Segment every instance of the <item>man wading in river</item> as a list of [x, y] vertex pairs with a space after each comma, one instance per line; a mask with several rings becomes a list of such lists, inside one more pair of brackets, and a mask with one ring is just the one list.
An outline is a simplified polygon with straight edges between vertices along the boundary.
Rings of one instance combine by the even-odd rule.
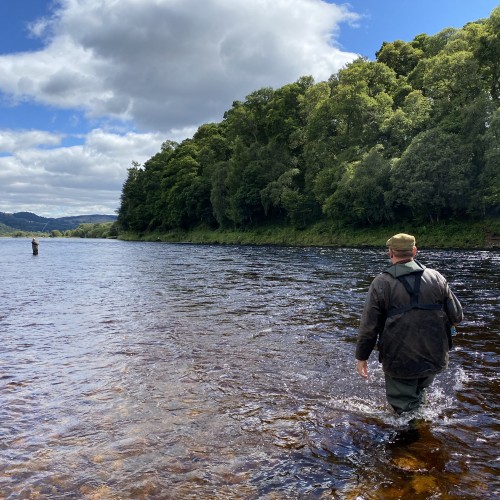
[[448, 352], [451, 347], [451, 327], [459, 323], [463, 317], [461, 304], [450, 289], [444, 277], [436, 271], [428, 268], [414, 260], [417, 250], [414, 236], [401, 233], [390, 238], [386, 243], [392, 266], [376, 277], [370, 285], [361, 319], [356, 348], [357, 372], [364, 378], [368, 378], [368, 366], [367, 361], [376, 344], [378, 345], [379, 357], [385, 376], [386, 395], [389, 403], [398, 414], [418, 409], [423, 400], [425, 388], [433, 382], [435, 375], [447, 367]]

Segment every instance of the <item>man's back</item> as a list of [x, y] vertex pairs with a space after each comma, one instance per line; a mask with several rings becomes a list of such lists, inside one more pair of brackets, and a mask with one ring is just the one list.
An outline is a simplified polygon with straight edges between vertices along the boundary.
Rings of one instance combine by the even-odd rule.
[[[378, 339], [379, 359], [383, 364], [384, 371], [393, 377], [404, 378], [422, 377], [438, 373], [446, 367], [449, 347], [449, 321], [446, 310], [448, 299], [451, 293], [444, 278], [436, 271], [423, 268], [416, 271], [413, 267], [406, 264], [397, 264], [390, 269], [395, 273], [385, 272], [376, 277], [369, 290], [367, 304], [362, 317], [358, 343], [360, 356], [364, 355], [364, 337], [366, 333], [366, 346], [369, 350], [373, 342], [373, 330], [377, 329], [379, 333]], [[412, 289], [416, 283], [420, 279], [419, 295], [412, 307], [412, 297], [400, 278], [404, 278]]]
[[398, 413], [416, 409], [420, 404], [423, 390], [431, 384], [435, 375], [440, 372], [447, 366], [448, 352], [451, 347], [450, 326], [462, 321], [462, 309], [459, 302], [451, 291], [445, 279], [439, 272], [427, 268], [414, 260], [417, 250], [414, 236], [399, 232], [388, 240], [387, 245], [392, 266], [376, 277], [370, 285], [361, 319], [356, 348], [357, 370], [362, 377], [368, 377], [368, 368], [367, 361], [373, 349], [378, 345], [380, 361], [384, 371], [388, 401]]

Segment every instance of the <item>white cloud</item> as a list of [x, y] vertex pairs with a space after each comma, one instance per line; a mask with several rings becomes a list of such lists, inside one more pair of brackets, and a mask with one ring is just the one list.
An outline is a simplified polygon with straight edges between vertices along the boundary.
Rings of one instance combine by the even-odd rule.
[[41, 146], [56, 146], [60, 144], [62, 140], [62, 135], [39, 130], [23, 131], [16, 132], [11, 130], [0, 130], [0, 153], [14, 153], [23, 149]]
[[[31, 35], [43, 38], [44, 46], [39, 51], [0, 55], [0, 92], [10, 105], [33, 103], [53, 109], [71, 110], [96, 124], [81, 145], [67, 147], [63, 144], [72, 134], [19, 130], [0, 130], [0, 182], [0, 211], [30, 210], [45, 216], [63, 211], [67, 215], [102, 212], [112, 213], [116, 210], [127, 169], [133, 160], [142, 163], [158, 151], [162, 142], [167, 139], [179, 141], [193, 134], [199, 124], [220, 120], [233, 102], [264, 86], [279, 87], [310, 74], [318, 81], [326, 79], [357, 56], [337, 49], [334, 37], [341, 23], [354, 23], [358, 17], [346, 8], [320, 0], [56, 0], [54, 14], [31, 24]], [[143, 133], [106, 133], [102, 127], [109, 120]]]
[[278, 87], [305, 75], [312, 75], [318, 80], [326, 79], [356, 55], [340, 51], [331, 43], [340, 23], [355, 21], [357, 17], [344, 7], [315, 0], [63, 0], [53, 18], [33, 23], [32, 32], [48, 36], [45, 48], [37, 52], [0, 56], [0, 89], [18, 99], [28, 97], [40, 103], [66, 108], [82, 108], [92, 117], [110, 117], [132, 120], [144, 130], [163, 130], [192, 126], [221, 118], [232, 102], [263, 86]]
[[[8, 156], [0, 157], [0, 211], [11, 212], [11, 207], [15, 205], [17, 211], [32, 211], [40, 215], [55, 216], [62, 214], [73, 215], [95, 213], [113, 214], [118, 207], [121, 189], [132, 161], [143, 163], [158, 151], [164, 139], [162, 135], [155, 133], [140, 134], [134, 133], [119, 135], [101, 130], [95, 130], [86, 136], [84, 143], [80, 145], [42, 149], [35, 147], [16, 147], [35, 133], [21, 132], [18, 138], [10, 131], [10, 143], [16, 146], [9, 148], [15, 152]], [[52, 140], [42, 135], [39, 140], [32, 139], [32, 146], [41, 144], [50, 145]], [[0, 141], [4, 134], [0, 132]]]

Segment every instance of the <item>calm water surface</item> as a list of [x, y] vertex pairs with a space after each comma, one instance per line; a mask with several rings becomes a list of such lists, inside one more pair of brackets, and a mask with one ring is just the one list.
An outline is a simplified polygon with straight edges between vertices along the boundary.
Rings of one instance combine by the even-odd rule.
[[499, 312], [500, 256], [498, 252], [420, 252], [420, 261], [443, 272], [462, 301], [467, 316], [458, 333], [448, 370], [437, 377], [420, 416], [426, 419], [416, 432], [408, 427], [408, 418], [395, 418], [385, 403], [382, 372], [373, 354], [368, 384], [355, 374], [354, 347], [360, 312], [369, 283], [388, 261], [383, 250], [175, 245], [97, 240], [41, 239], [39, 256], [32, 256], [30, 240], [1, 238], [0, 243], [0, 498], [151, 499], [240, 498], [257, 499], [320, 498], [362, 499], [497, 498], [500, 494], [498, 478], [499, 404]]

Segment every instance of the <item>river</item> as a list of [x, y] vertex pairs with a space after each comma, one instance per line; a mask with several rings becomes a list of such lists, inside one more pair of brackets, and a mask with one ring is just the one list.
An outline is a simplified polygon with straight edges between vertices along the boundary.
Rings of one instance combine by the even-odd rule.
[[39, 256], [32, 256], [30, 239], [0, 238], [0, 498], [7, 499], [274, 499], [323, 498], [356, 499], [499, 498], [499, 382], [500, 252], [420, 251], [419, 261], [442, 272], [462, 302], [466, 317], [458, 330], [448, 369], [438, 376], [419, 415], [424, 420], [415, 431], [405, 417], [395, 417], [386, 405], [382, 373], [374, 353], [370, 361], [370, 377], [367, 383], [355, 373], [354, 348], [360, 313], [370, 281], [388, 264], [384, 249], [348, 249], [190, 245], [81, 239], [40, 239]]

